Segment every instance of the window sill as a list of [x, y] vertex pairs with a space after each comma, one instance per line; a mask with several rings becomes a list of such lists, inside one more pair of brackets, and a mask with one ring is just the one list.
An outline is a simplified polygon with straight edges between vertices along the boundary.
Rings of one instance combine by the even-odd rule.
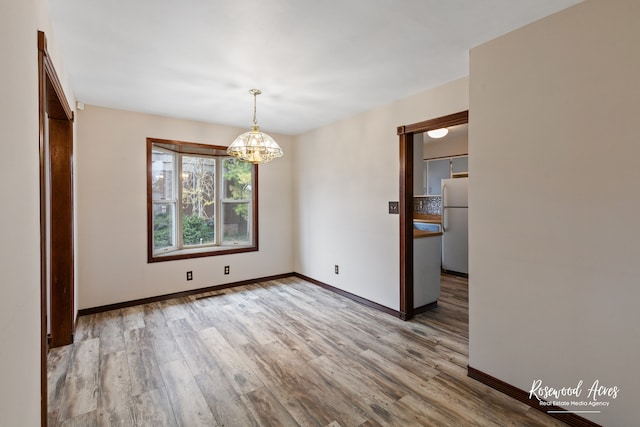
[[203, 247], [175, 250], [162, 253], [153, 253], [148, 258], [148, 263], [150, 263], [186, 259], [224, 255], [247, 252], [258, 251], [258, 244], [239, 245], [230, 245], [210, 247]]

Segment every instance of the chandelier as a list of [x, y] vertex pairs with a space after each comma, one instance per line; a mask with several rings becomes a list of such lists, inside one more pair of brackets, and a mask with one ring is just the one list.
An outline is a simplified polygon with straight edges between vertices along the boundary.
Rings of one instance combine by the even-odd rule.
[[259, 89], [252, 89], [248, 92], [254, 96], [253, 123], [252, 130], [244, 133], [237, 137], [227, 149], [228, 154], [244, 161], [256, 164], [266, 163], [274, 159], [283, 155], [283, 151], [272, 137], [262, 132], [260, 132], [256, 117], [256, 97], [262, 93]]

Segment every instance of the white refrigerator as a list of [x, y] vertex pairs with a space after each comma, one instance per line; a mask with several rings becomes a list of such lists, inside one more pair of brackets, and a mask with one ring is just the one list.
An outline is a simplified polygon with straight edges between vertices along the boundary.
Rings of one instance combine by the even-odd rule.
[[443, 270], [468, 275], [468, 177], [462, 178], [444, 179], [441, 181], [442, 207], [442, 266]]

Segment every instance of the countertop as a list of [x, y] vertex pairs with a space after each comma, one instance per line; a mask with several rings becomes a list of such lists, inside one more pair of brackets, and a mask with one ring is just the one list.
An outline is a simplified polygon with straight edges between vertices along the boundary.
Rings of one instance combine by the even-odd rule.
[[413, 220], [416, 221], [420, 222], [433, 223], [441, 224], [442, 222], [442, 217], [441, 215], [429, 214], [414, 214], [413, 216]]
[[[417, 222], [428, 223], [441, 224], [442, 220], [441, 215], [427, 214], [413, 214], [413, 221]], [[419, 238], [428, 237], [441, 236], [443, 232], [437, 231], [418, 230], [414, 229], [413, 232], [413, 238]]]
[[420, 238], [431, 237], [440, 236], [444, 233], [440, 232], [434, 231], [419, 230], [415, 230], [414, 228], [413, 233], [413, 238]]

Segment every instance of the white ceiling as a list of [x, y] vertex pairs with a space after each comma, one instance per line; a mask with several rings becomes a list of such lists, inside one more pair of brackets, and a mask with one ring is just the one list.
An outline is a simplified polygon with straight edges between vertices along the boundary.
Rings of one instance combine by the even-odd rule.
[[297, 134], [468, 75], [468, 52], [470, 48], [579, 2], [579, 0], [149, 0], [51, 0], [50, 5], [55, 33], [77, 100], [89, 104], [249, 128], [252, 118], [253, 101], [247, 90], [256, 87], [264, 92], [258, 99], [258, 121], [263, 131]]

